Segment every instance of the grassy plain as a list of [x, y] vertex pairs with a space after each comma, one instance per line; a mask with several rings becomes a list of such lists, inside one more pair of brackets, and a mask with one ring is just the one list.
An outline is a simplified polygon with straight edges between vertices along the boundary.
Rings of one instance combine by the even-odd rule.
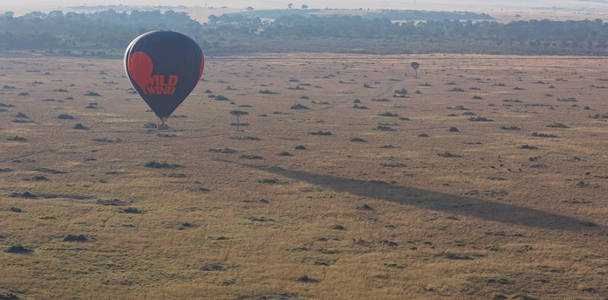
[[[452, 55], [391, 56], [302, 54], [209, 58], [203, 80], [170, 120], [169, 131], [144, 128], [144, 123], [157, 121], [138, 95], [132, 94], [120, 60], [29, 57], [0, 58], [0, 292], [0, 298], [82, 298], [335, 299], [478, 298], [483, 299], [608, 298], [608, 101], [608, 62], [603, 58]], [[247, 111], [240, 131], [235, 131], [233, 110]], [[418, 79], [409, 65], [414, 60], [421, 64]], [[145, 167], [151, 161], [170, 164], [164, 168]], [[88, 129], [74, 129], [78, 122]]]

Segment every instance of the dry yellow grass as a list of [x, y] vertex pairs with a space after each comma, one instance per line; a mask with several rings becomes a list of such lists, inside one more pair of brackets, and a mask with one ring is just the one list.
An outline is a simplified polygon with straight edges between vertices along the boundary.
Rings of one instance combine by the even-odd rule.
[[[0, 58], [0, 103], [9, 105], [0, 114], [0, 207], [0, 294], [27, 298], [75, 298], [341, 299], [474, 298], [512, 297], [605, 299], [608, 295], [608, 208], [608, 119], [591, 119], [589, 115], [608, 114], [605, 90], [607, 64], [604, 58], [449, 55], [381, 56], [314, 54], [209, 58], [204, 79], [169, 121], [172, 129], [161, 133], [143, 128], [144, 122], [157, 121], [137, 95], [130, 94], [121, 61], [60, 58]], [[236, 133], [230, 110], [249, 111], [240, 121], [250, 125]], [[184, 166], [177, 169], [156, 169], [143, 167], [151, 160]], [[33, 251], [28, 254], [9, 253], [4, 250], [19, 244]], [[65, 242], [65, 236], [84, 234], [87, 242]], [[420, 79], [414, 78], [409, 63], [420, 61]], [[33, 123], [14, 123], [18, 112], [25, 113]], [[394, 90], [407, 89], [409, 98], [393, 98]], [[353, 99], [359, 99], [369, 109], [353, 109]], [[206, 89], [231, 101], [209, 99]], [[493, 122], [472, 122], [470, 117], [486, 117]], [[58, 120], [58, 114], [71, 114], [75, 120]], [[535, 137], [531, 133], [555, 134], [557, 138]], [[208, 151], [226, 148], [237, 150], [228, 154]], [[291, 110], [292, 104], [306, 105], [309, 110]], [[548, 128], [557, 121], [571, 128]], [[331, 131], [331, 136], [311, 135], [318, 131]], [[71, 129], [78, 122], [91, 130]], [[83, 96], [89, 91], [99, 92], [101, 97]], [[27, 138], [24, 142], [6, 140], [15, 136]], [[503, 130], [500, 126], [517, 126], [521, 130]], [[130, 206], [141, 213], [123, 213]], [[245, 159], [244, 155], [257, 155], [263, 159]], [[278, 95], [259, 94], [268, 88]], [[379, 126], [392, 127], [395, 131], [377, 130]], [[396, 117], [379, 116], [387, 112], [400, 115]], [[118, 198], [120, 206], [106, 205]], [[95, 101], [97, 109], [84, 108]], [[520, 149], [526, 144], [539, 149]], [[574, 97], [576, 102], [557, 101]], [[38, 198], [23, 197], [26, 191]]]

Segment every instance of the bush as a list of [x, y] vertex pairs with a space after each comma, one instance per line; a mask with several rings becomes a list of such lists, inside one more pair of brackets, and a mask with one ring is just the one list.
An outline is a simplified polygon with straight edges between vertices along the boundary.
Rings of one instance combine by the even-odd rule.
[[238, 158], [243, 159], [256, 160], [260, 160], [265, 159], [261, 156], [255, 155], [242, 155]]
[[310, 132], [311, 135], [330, 136], [333, 134], [329, 131], [318, 131], [316, 132]]
[[375, 130], [382, 131], [396, 131], [396, 129], [392, 128], [393, 127], [379, 125], [379, 126], [376, 127]]
[[33, 251], [20, 245], [14, 245], [5, 250], [5, 252], [9, 253], [20, 254], [27, 254], [32, 252]]
[[74, 125], [73, 129], [80, 130], [89, 130], [89, 128], [85, 126], [80, 123], [78, 123]]
[[174, 169], [181, 168], [182, 166], [178, 164], [161, 163], [159, 162], [154, 161], [150, 161], [143, 166], [147, 168], [166, 169]]
[[123, 213], [132, 214], [141, 214], [142, 212], [142, 211], [136, 208], [130, 207], [126, 208], [122, 210]]
[[88, 238], [86, 236], [82, 235], [74, 235], [70, 234], [66, 236], [63, 241], [68, 242], [84, 242], [88, 241]]
[[218, 148], [216, 149], [209, 149], [209, 152], [217, 153], [228, 154], [232, 154], [237, 153], [237, 150], [229, 148]]
[[494, 122], [492, 121], [494, 120], [483, 117], [473, 117], [468, 119], [471, 121], [478, 122]]
[[555, 138], [559, 137], [557, 135], [549, 134], [534, 132], [533, 131], [532, 136], [536, 137], [549, 138]]
[[7, 138], [8, 141], [12, 141], [23, 142], [27, 141], [27, 138], [22, 137], [18, 136], [13, 136], [15, 137]]
[[67, 114], [60, 114], [58, 117], [58, 119], [65, 120], [71, 120], [75, 118], [71, 115]]
[[557, 123], [554, 123], [546, 126], [549, 128], [561, 128], [563, 129], [570, 128], [570, 127], [562, 123], [561, 123], [555, 122]]
[[292, 108], [290, 109], [295, 110], [300, 110], [305, 109], [303, 110], [308, 110], [309, 108], [305, 106], [300, 104], [297, 104], [290, 107]]
[[445, 152], [443, 153], [438, 153], [438, 156], [446, 158], [461, 158], [464, 156], [462, 155], [453, 154], [449, 152]]

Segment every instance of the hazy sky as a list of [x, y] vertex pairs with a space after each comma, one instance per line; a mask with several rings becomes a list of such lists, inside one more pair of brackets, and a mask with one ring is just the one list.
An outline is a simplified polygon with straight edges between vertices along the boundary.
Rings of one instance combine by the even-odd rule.
[[235, 8], [243, 8], [250, 6], [257, 8], [286, 8], [288, 3], [294, 3], [294, 6], [299, 7], [303, 4], [307, 4], [312, 8], [374, 8], [411, 9], [454, 10], [489, 11], [548, 8], [557, 8], [583, 12], [594, 12], [608, 8], [608, 4], [601, 0], [537, 0], [533, 1], [515, 0], [402, 0], [398, 1], [392, 0], [296, 0], [292, 1], [286, 0], [230, 0], [226, 1], [212, 0], [0, 0], [0, 11], [12, 10], [18, 12], [55, 9], [69, 6], [88, 5], [115, 5], [119, 4], [130, 5], [166, 5], [209, 6], [219, 7], [224, 6]]

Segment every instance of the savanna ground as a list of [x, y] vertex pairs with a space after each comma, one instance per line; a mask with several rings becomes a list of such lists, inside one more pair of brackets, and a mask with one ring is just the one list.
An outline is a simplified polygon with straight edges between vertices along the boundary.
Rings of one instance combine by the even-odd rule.
[[[170, 120], [171, 131], [159, 131], [143, 126], [157, 120], [125, 79], [122, 61], [28, 57], [0, 58], [0, 294], [6, 298], [98, 298], [340, 299], [471, 298], [554, 298], [608, 299], [608, 142], [607, 61], [603, 58], [484, 56], [464, 55], [387, 56], [288, 54], [245, 57], [209, 58], [203, 80]], [[233, 109], [249, 112], [240, 118], [241, 131], [236, 131]], [[409, 66], [412, 61], [420, 62], [419, 79]]]

